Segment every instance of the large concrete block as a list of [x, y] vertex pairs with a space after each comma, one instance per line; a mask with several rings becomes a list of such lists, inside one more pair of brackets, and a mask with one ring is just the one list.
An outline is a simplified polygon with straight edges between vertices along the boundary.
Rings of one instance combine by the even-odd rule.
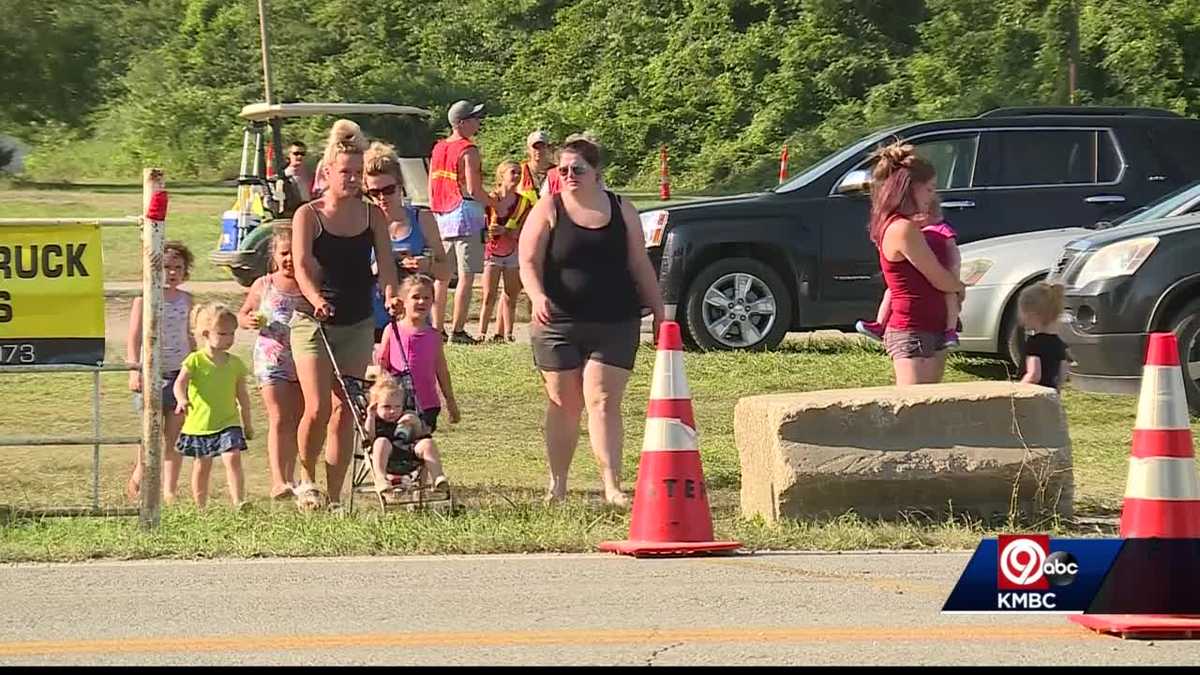
[[740, 399], [735, 409], [735, 437], [741, 463], [741, 509], [745, 516], [760, 514], [768, 520], [836, 516], [851, 510], [866, 518], [895, 518], [916, 512], [939, 516], [951, 511], [990, 519], [1007, 515], [1015, 496], [1017, 510], [1025, 515], [1055, 512], [1068, 518], [1072, 514], [1073, 488], [1071, 449], [1065, 416], [1056, 392], [1042, 387], [1006, 382], [978, 382], [894, 387], [865, 388], [756, 396]]

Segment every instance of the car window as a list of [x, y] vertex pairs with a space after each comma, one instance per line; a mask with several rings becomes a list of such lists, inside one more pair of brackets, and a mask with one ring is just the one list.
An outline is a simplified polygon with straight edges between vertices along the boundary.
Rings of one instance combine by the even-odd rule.
[[991, 131], [980, 163], [982, 170], [976, 184], [995, 187], [1110, 183], [1116, 180], [1121, 171], [1121, 161], [1110, 135], [1107, 131], [1066, 129], [1034, 130], [1019, 129]]
[[918, 154], [933, 164], [937, 174], [937, 188], [941, 190], [971, 187], [975, 164], [978, 142], [978, 133], [965, 136], [937, 137], [916, 141], [914, 146]]
[[1112, 225], [1119, 225], [1143, 222], [1178, 215], [1182, 215], [1197, 212], [1200, 208], [1200, 182], [1194, 182], [1180, 188], [1173, 192], [1166, 195], [1149, 205], [1133, 211], [1113, 221]]
[[1097, 164], [1096, 183], [1109, 183], [1117, 181], [1121, 175], [1122, 164], [1120, 156], [1114, 144], [1112, 135], [1102, 131], [1096, 131], [1097, 147]]
[[428, 190], [427, 158], [406, 158], [400, 158], [400, 167], [406, 193], [413, 204], [424, 206], [429, 205]]
[[[971, 187], [973, 177], [980, 134], [959, 132], [952, 134], [941, 134], [934, 136], [925, 136], [911, 142], [918, 155], [932, 163], [937, 173], [937, 189], [941, 190]], [[867, 159], [855, 166], [853, 170], [871, 170], [874, 163], [874, 159]]]
[[805, 186], [817, 179], [826, 175], [829, 171], [858, 154], [880, 145], [903, 127], [896, 127], [866, 136], [846, 147], [833, 152], [785, 183], [774, 188], [774, 192], [785, 193]]

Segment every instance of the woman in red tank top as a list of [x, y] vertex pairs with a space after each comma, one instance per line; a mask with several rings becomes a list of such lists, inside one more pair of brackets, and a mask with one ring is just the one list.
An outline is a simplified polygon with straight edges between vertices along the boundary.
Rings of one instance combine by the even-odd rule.
[[943, 267], [921, 228], [936, 207], [936, 171], [930, 163], [917, 155], [912, 146], [895, 143], [879, 150], [873, 172], [870, 238], [878, 248], [884, 280], [891, 293], [892, 310], [884, 334], [884, 346], [892, 360], [897, 385], [933, 383], [941, 381], [945, 363], [944, 331], [946, 320], [945, 293], [960, 293], [964, 287], [951, 271]]

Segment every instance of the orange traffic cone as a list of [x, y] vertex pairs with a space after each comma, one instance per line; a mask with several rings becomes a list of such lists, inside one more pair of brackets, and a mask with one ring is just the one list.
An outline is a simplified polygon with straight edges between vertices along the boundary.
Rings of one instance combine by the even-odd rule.
[[[1149, 337], [1132, 443], [1131, 456], [1120, 524], [1121, 537], [1127, 539], [1200, 539], [1200, 481], [1197, 477], [1186, 399], [1176, 337], [1173, 333], [1153, 333]], [[1070, 617], [1072, 621], [1099, 632], [1139, 638], [1200, 637], [1200, 615], [1128, 614], [1084, 614]], [[1186, 578], [1181, 578], [1171, 569], [1153, 570], [1153, 563], [1140, 562], [1138, 569], [1141, 579], [1113, 579], [1114, 595], [1128, 597], [1141, 593], [1164, 597], [1172, 595], [1172, 590], [1161, 586], [1177, 583], [1195, 584], [1194, 570], [1186, 570]], [[1115, 576], [1120, 570], [1120, 555], [1109, 573]]]
[[601, 542], [600, 550], [637, 556], [654, 555], [682, 555], [732, 550], [741, 547], [737, 541], [713, 541], [713, 528], [697, 441], [697, 434], [690, 393], [683, 367], [683, 356], [680, 326], [675, 321], [663, 321], [660, 329], [643, 445], [633, 506], [628, 540]]
[[784, 144], [781, 150], [778, 180], [780, 184], [784, 183], [788, 177], [788, 152], [787, 145]]
[[670, 185], [668, 167], [668, 155], [666, 145], [660, 146], [660, 199], [665, 201], [670, 199]]

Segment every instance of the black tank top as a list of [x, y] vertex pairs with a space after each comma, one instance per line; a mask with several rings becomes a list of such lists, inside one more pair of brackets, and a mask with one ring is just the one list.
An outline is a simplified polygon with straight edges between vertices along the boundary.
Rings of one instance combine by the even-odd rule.
[[640, 302], [635, 283], [630, 271], [626, 227], [617, 198], [613, 193], [606, 191], [610, 203], [611, 217], [606, 225], [596, 229], [584, 228], [573, 222], [564, 207], [561, 194], [554, 194], [556, 219], [550, 232], [542, 280], [543, 286], [551, 305], [551, 319], [557, 321], [615, 322], [640, 319]]
[[[373, 316], [372, 291], [375, 279], [371, 271], [371, 254], [373, 250], [373, 234], [370, 221], [370, 208], [368, 212], [366, 230], [356, 235], [345, 237], [332, 234], [326, 228], [318, 210], [314, 207], [310, 207], [317, 219], [320, 231], [313, 242], [313, 253], [320, 269], [319, 290], [322, 297], [335, 308], [334, 316], [327, 322], [331, 325], [352, 325]], [[297, 309], [311, 316], [313, 309], [310, 303], [304, 302]]]

